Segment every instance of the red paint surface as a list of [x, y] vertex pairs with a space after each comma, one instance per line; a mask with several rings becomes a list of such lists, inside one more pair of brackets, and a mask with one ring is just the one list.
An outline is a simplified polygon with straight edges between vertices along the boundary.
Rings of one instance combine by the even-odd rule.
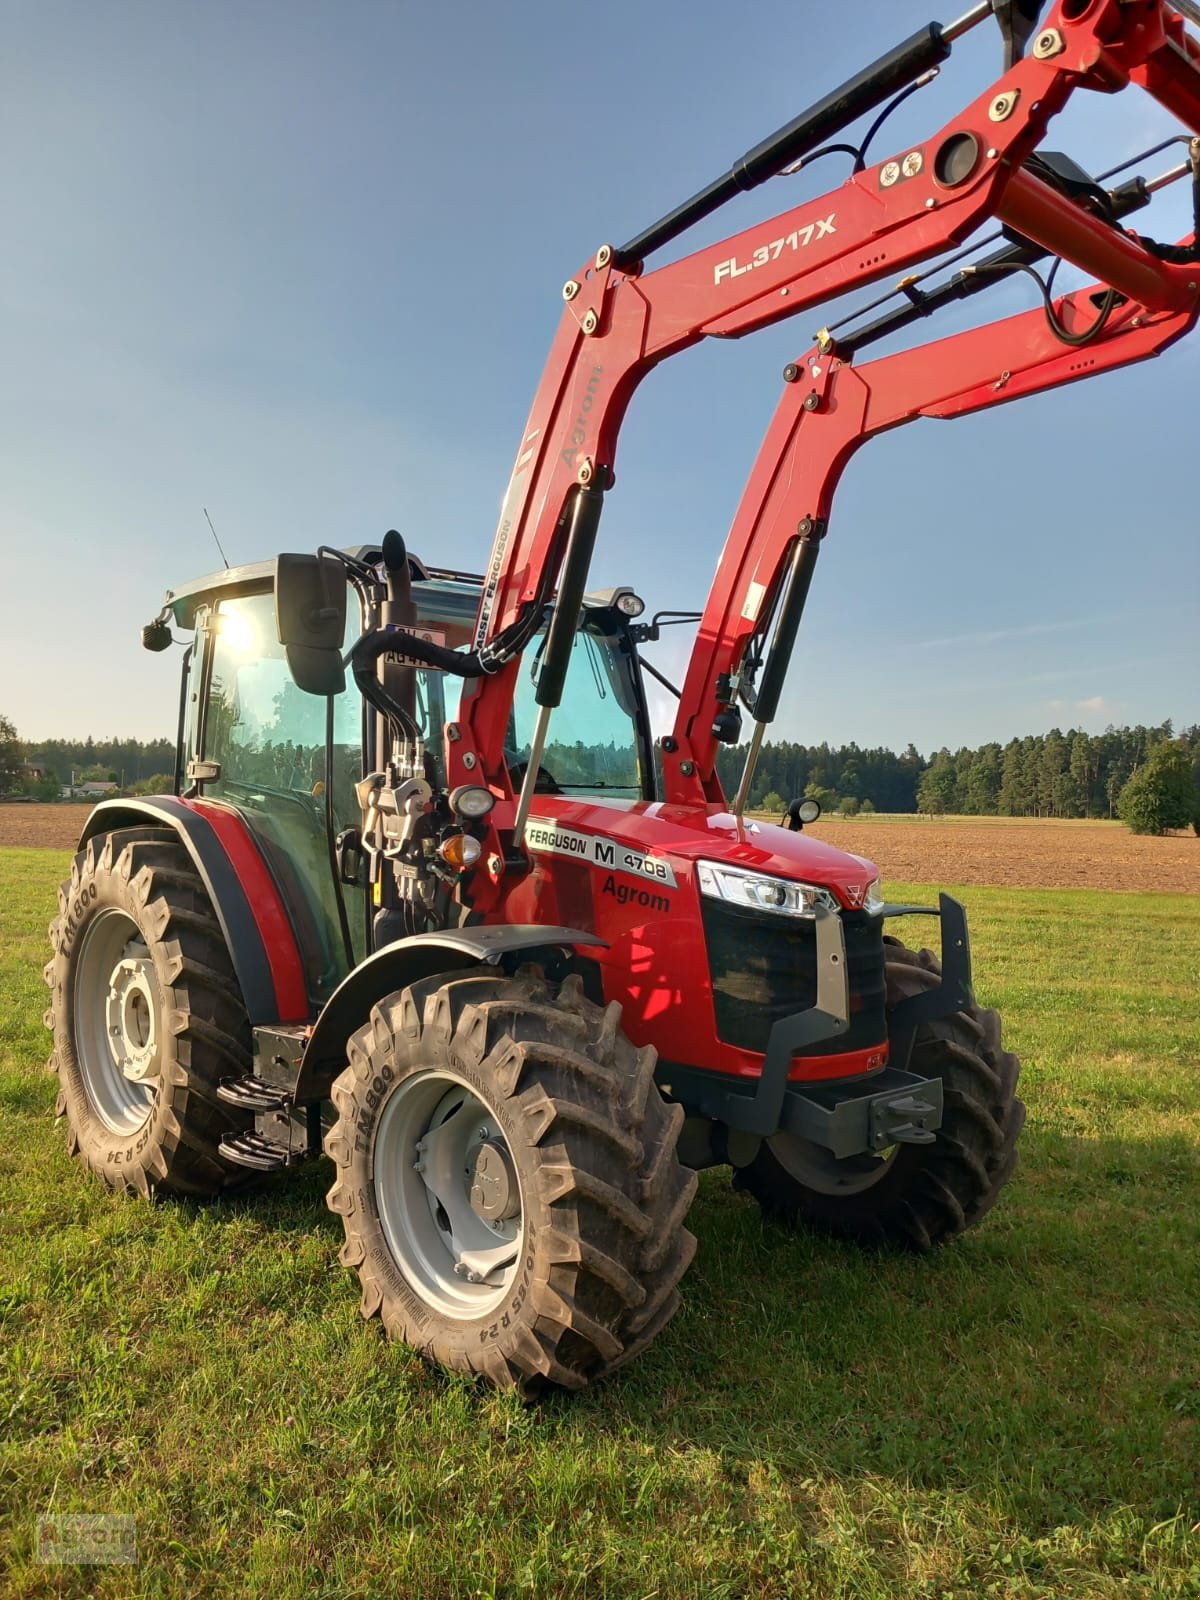
[[310, 1008], [302, 962], [289, 917], [274, 881], [246, 825], [236, 811], [210, 801], [179, 800], [210, 824], [240, 881], [264, 945], [276, 996], [280, 1024], [304, 1023], [310, 1020]]
[[[719, 1041], [694, 868], [699, 860], [714, 861], [827, 887], [847, 909], [878, 874], [874, 864], [802, 834], [769, 824], [737, 822], [729, 813], [711, 808], [640, 802], [609, 803], [538, 795], [531, 814], [610, 842], [669, 864], [676, 886], [657, 885], [648, 877], [544, 852], [531, 852], [533, 870], [513, 883], [490, 921], [559, 924], [597, 933], [609, 948], [590, 952], [601, 967], [605, 999], [623, 1005], [623, 1028], [637, 1045], [652, 1045], [665, 1060], [751, 1079], [760, 1076], [763, 1056]], [[801, 1081], [857, 1076], [885, 1064], [888, 1041], [883, 1037], [873, 1049], [828, 1056], [806, 1056], [793, 1065], [790, 1077]], [[624, 904], [604, 886], [629, 890]]]

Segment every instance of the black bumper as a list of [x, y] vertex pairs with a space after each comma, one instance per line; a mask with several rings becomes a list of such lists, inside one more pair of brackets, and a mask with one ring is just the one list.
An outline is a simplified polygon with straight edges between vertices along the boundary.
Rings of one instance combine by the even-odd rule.
[[964, 907], [943, 893], [936, 908], [885, 906], [884, 916], [937, 915], [941, 923], [942, 980], [937, 986], [902, 1001], [888, 1016], [891, 1061], [884, 1070], [864, 1077], [798, 1085], [787, 1081], [793, 1059], [800, 1053], [822, 1053], [818, 1047], [829, 1044], [831, 1054], [850, 1027], [848, 970], [842, 920], [838, 915], [818, 907], [815, 920], [816, 964], [816, 1004], [777, 1020], [770, 1029], [761, 1075], [755, 1083], [665, 1062], [660, 1063], [658, 1080], [688, 1112], [755, 1139], [786, 1131], [825, 1147], [840, 1158], [900, 1142], [929, 1143], [942, 1119], [942, 1080], [921, 1079], [907, 1070], [917, 1027], [965, 1008], [972, 1003], [970, 952]]

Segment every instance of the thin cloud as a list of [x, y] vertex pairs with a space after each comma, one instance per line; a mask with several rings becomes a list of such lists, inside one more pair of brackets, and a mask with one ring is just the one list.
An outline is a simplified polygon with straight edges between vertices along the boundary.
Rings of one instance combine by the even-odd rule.
[[1101, 695], [1096, 695], [1089, 698], [1073, 700], [1059, 699], [1052, 699], [1041, 702], [1047, 711], [1058, 713], [1068, 712], [1074, 715], [1093, 717], [1105, 716], [1112, 720], [1120, 709], [1121, 702], [1106, 699]]
[[945, 682], [930, 682], [922, 687], [923, 700], [956, 698], [979, 691], [1006, 691], [1042, 684], [1046, 685], [1081, 677], [1094, 679], [1119, 673], [1129, 673], [1170, 660], [1167, 656], [1160, 654], [1131, 660], [1088, 664], [1017, 676], [991, 674], [987, 677], [972, 679], [958, 678]]
[[[1077, 631], [1081, 629], [1113, 624], [1128, 625], [1133, 618], [1144, 613], [1126, 611], [1084, 617], [1070, 618], [986, 631], [977, 631], [912, 641], [914, 648], [928, 648], [997, 643], [1026, 637], [1051, 635]], [[1191, 605], [1166, 605], [1155, 608], [1154, 615], [1159, 618], [1177, 615], [1182, 612], [1194, 613], [1195, 607]]]
[[1031, 636], [1061, 633], [1121, 621], [1120, 615], [1109, 614], [1083, 618], [1063, 619], [1055, 621], [989, 631], [976, 631], [949, 636], [912, 641], [917, 648], [930, 648], [993, 643]]

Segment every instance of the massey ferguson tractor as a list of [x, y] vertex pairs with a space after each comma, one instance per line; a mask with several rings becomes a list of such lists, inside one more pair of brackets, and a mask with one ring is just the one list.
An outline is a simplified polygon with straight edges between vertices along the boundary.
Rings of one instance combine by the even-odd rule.
[[[1192, 328], [1200, 302], [1197, 234], [1164, 244], [1128, 224], [1166, 184], [1186, 178], [1200, 207], [1200, 57], [1192, 0], [1060, 0], [1043, 23], [1037, 0], [981, 0], [954, 23], [923, 28], [735, 162], [730, 170], [619, 249], [604, 244], [564, 286], [561, 318], [482, 575], [446, 570], [391, 531], [377, 545], [282, 555], [174, 589], [142, 641], [157, 651], [185, 632], [174, 796], [103, 802], [90, 816], [51, 931], [52, 1059], [70, 1151], [116, 1190], [205, 1197], [326, 1154], [363, 1313], [435, 1362], [501, 1386], [579, 1388], [621, 1367], [670, 1320], [696, 1243], [686, 1224], [700, 1169], [723, 1164], [770, 1217], [856, 1242], [929, 1251], [982, 1220], [1013, 1171], [1024, 1113], [997, 1015], [974, 1001], [965, 911], [944, 893], [934, 908], [887, 903], [874, 865], [806, 837], [804, 805], [782, 827], [745, 816], [756, 756], [776, 713], [840, 472], [866, 439], [919, 417], [954, 418], [1153, 356]], [[630, 588], [589, 588], [589, 568], [627, 402], [650, 369], [704, 337], [738, 337], [897, 274], [899, 285], [831, 328], [784, 370], [781, 400], [717, 566], [668, 735], [652, 740], [640, 656], [667, 623]], [[1095, 176], [1040, 143], [1071, 94], [1145, 91], [1183, 125], [1174, 162], [1157, 176]], [[888, 111], [945, 62], [957, 37], [994, 15], [1006, 47], [1001, 78], [941, 131], [875, 162], [866, 153]], [[723, 242], [651, 269], [651, 258], [737, 193], [838, 151], [853, 169], [841, 186]], [[868, 346], [1017, 275], [1031, 282], [1031, 309], [936, 342], [861, 361]], [[891, 933], [911, 916], [937, 919], [940, 960]], [[731, 798], [716, 777], [719, 747], [745, 744], [744, 770]], [[1055, 296], [1058, 260], [1094, 281]], [[858, 145], [827, 142], [882, 107]]]

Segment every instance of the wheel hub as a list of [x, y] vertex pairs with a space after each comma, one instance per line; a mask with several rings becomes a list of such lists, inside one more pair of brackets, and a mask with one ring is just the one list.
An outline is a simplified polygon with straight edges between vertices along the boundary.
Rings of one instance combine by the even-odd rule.
[[381, 1114], [373, 1158], [374, 1182], [381, 1226], [393, 1257], [423, 1298], [444, 1314], [464, 1319], [480, 1315], [503, 1301], [517, 1267], [524, 1235], [520, 1182], [496, 1116], [468, 1086], [449, 1072], [430, 1070], [399, 1085]]
[[474, 1156], [473, 1171], [469, 1171], [469, 1199], [472, 1210], [486, 1222], [502, 1221], [515, 1216], [521, 1205], [512, 1162], [506, 1147], [492, 1140], [486, 1140], [479, 1145]]
[[124, 1075], [135, 1083], [158, 1077], [159, 1067], [153, 968], [149, 955], [128, 955], [117, 963], [110, 977], [106, 1005], [106, 1022], [110, 1049], [116, 1064]]

